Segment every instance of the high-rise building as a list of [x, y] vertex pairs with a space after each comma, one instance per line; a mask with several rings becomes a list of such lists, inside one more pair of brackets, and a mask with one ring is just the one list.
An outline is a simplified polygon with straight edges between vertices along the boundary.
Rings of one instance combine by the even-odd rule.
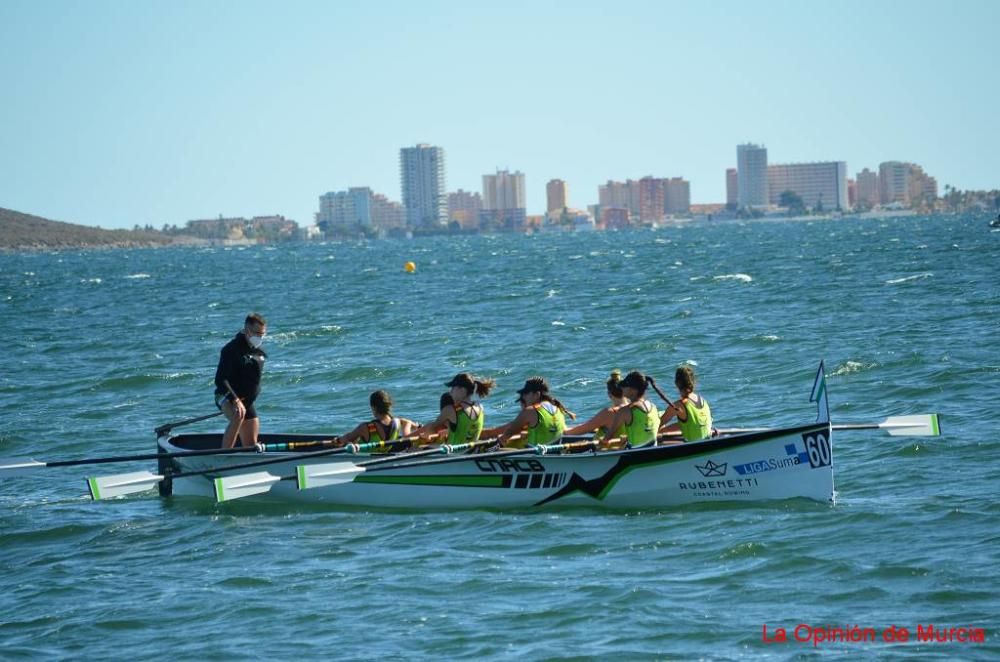
[[663, 220], [664, 216], [664, 179], [647, 176], [639, 180], [638, 184], [639, 196], [639, 221], [648, 223]]
[[611, 208], [620, 209], [630, 209], [630, 197], [627, 183], [609, 180], [605, 184], [599, 186], [599, 204], [602, 210]]
[[728, 168], [726, 171], [726, 203], [728, 207], [735, 208], [738, 203], [738, 189], [737, 168]]
[[748, 143], [737, 146], [737, 203], [739, 208], [752, 207], [761, 207], [769, 205], [767, 152], [766, 147]]
[[412, 228], [425, 227], [439, 227], [447, 223], [447, 200], [445, 182], [445, 157], [443, 148], [424, 144], [419, 144], [413, 147], [401, 148], [400, 153], [400, 168], [402, 199], [407, 216], [407, 225]]
[[345, 191], [329, 192], [319, 197], [319, 212], [317, 216], [317, 224], [326, 232], [337, 230], [354, 229], [358, 227], [370, 227], [372, 223], [371, 206], [372, 190], [367, 187], [352, 187]]
[[459, 189], [458, 191], [448, 194], [448, 205], [449, 221], [458, 223], [464, 229], [473, 229], [478, 228], [480, 212], [483, 208], [481, 195], [477, 192], [469, 192]]
[[565, 181], [558, 179], [553, 179], [548, 182], [546, 186], [547, 211], [561, 211], [567, 207], [567, 186]]
[[629, 179], [625, 182], [608, 180], [606, 184], [599, 186], [599, 204], [601, 209], [628, 209], [631, 218], [639, 218], [641, 205], [639, 181]]
[[506, 170], [497, 170], [495, 175], [482, 175], [483, 187], [483, 209], [491, 210], [498, 209], [526, 209], [525, 196], [524, 174], [519, 171], [512, 173]]
[[923, 204], [933, 203], [938, 197], [937, 182], [935, 178], [928, 175], [924, 172], [921, 166], [915, 164], [911, 164], [909, 187], [911, 205], [917, 206]]
[[908, 178], [911, 164], [897, 161], [882, 162], [879, 167], [878, 179], [880, 192], [880, 203], [884, 205], [898, 202], [907, 207], [910, 203]]
[[856, 204], [861, 207], [870, 208], [876, 206], [880, 201], [878, 174], [865, 167], [861, 172], [857, 173], [856, 178]]
[[800, 196], [805, 207], [814, 210], [849, 210], [847, 187], [847, 167], [845, 161], [836, 162], [826, 162], [771, 165], [767, 167], [767, 181], [770, 204], [775, 205], [781, 204], [781, 195], [788, 190]]
[[690, 182], [680, 177], [674, 177], [662, 180], [664, 184], [664, 212], [669, 215], [676, 214], [688, 214], [690, 211]]
[[880, 200], [883, 205], [887, 204], [898, 203], [904, 206], [919, 206], [923, 204], [933, 202], [937, 197], [937, 184], [936, 179], [926, 174], [921, 166], [907, 162], [892, 161], [880, 163], [878, 178], [880, 193]]
[[400, 230], [406, 227], [407, 218], [405, 208], [398, 202], [390, 200], [385, 196], [377, 193], [372, 195], [371, 204], [372, 225], [377, 229], [384, 230]]
[[327, 193], [319, 197], [320, 210], [317, 216], [317, 223], [324, 232], [353, 232], [359, 229], [379, 229], [383, 230], [401, 228], [405, 223], [405, 214], [402, 207], [399, 203], [389, 200], [383, 195], [375, 193], [368, 187], [352, 187], [345, 191]]
[[518, 171], [511, 173], [506, 170], [497, 170], [495, 175], [483, 175], [482, 211], [480, 213], [481, 224], [487, 227], [495, 227], [504, 229], [523, 230], [526, 221], [525, 183], [524, 174]]

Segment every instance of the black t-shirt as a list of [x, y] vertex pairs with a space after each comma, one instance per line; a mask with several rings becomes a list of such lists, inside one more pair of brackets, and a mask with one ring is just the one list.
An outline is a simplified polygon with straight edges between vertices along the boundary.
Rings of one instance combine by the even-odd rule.
[[223, 381], [227, 380], [240, 399], [247, 404], [252, 403], [259, 396], [261, 378], [266, 354], [259, 348], [255, 349], [249, 344], [244, 333], [240, 332], [222, 348], [215, 378], [216, 394], [229, 394]]

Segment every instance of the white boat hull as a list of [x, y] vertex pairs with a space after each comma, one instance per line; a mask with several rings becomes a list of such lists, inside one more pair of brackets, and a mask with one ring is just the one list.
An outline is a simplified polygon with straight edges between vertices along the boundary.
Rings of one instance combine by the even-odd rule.
[[[640, 509], [708, 502], [743, 502], [797, 498], [829, 502], [834, 497], [831, 423], [820, 422], [804, 426], [723, 436], [699, 442], [620, 451], [566, 455], [522, 455], [497, 457], [492, 454], [426, 457], [407, 463], [405, 454], [398, 461], [371, 466], [339, 484], [299, 490], [295, 478], [297, 465], [336, 463], [346, 468], [368, 458], [344, 455], [311, 458], [301, 454], [291, 454], [288, 460], [254, 469], [230, 470], [173, 480], [173, 493], [214, 497], [213, 478], [263, 470], [281, 478], [266, 492], [246, 499], [327, 504], [333, 506], [416, 510], [505, 509], [576, 506], [618, 509]], [[172, 459], [173, 470], [190, 471], [221, 466], [218, 457]], [[225, 458], [232, 464], [248, 461], [246, 456]]]

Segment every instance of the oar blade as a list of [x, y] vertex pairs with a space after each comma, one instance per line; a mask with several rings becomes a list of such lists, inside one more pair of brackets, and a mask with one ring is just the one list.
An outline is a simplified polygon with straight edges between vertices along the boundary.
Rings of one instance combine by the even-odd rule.
[[27, 458], [4, 458], [0, 460], [0, 478], [3, 478], [30, 473], [35, 470], [46, 466], [45, 462], [40, 462]]
[[217, 503], [220, 503], [267, 492], [283, 478], [265, 471], [219, 477], [213, 481]]
[[919, 415], [897, 416], [888, 418], [878, 426], [892, 436], [940, 436], [939, 414], [923, 414]]
[[298, 465], [297, 470], [297, 485], [300, 490], [331, 486], [351, 482], [355, 476], [365, 471], [364, 467], [353, 465], [346, 466], [342, 463], [327, 463], [322, 464]]
[[151, 490], [162, 480], [163, 476], [144, 471], [106, 476], [93, 477], [86, 479], [92, 500], [103, 500]]

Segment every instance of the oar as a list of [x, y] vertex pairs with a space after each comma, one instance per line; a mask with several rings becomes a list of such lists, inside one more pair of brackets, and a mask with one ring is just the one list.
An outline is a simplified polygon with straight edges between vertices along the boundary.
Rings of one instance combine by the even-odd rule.
[[213, 418], [224, 414], [221, 410], [210, 414], [171, 423], [167, 423], [155, 428], [154, 432], [159, 437], [164, 435], [174, 428]]
[[[296, 480], [296, 475], [281, 476], [264, 471], [247, 474], [241, 474], [217, 477], [213, 482], [216, 497], [216, 501], [220, 503], [267, 492], [276, 484], [283, 480]], [[437, 447], [430, 449], [406, 454], [406, 458], [424, 456], [432, 454], [440, 454], [444, 452], [442, 447]], [[373, 464], [398, 461], [402, 456], [394, 456], [369, 461]], [[329, 463], [320, 466], [342, 466], [341, 464]], [[351, 464], [350, 466], [360, 466]]]
[[218, 455], [252, 452], [274, 452], [287, 451], [314, 446], [330, 445], [336, 439], [312, 441], [262, 444], [260, 448], [254, 447], [223, 448], [134, 455], [104, 457], [45, 462], [27, 458], [0, 458], [0, 478], [28, 473], [43, 468], [140, 461], [167, 458]]
[[[335, 485], [350, 482], [360, 473], [405, 468], [427, 464], [474, 459], [478, 461], [514, 456], [544, 454], [547, 449], [556, 450], [562, 447], [577, 446], [572, 444], [555, 444], [550, 446], [537, 445], [524, 448], [507, 449], [464, 457], [443, 458], [417, 462], [406, 462], [409, 456], [400, 456], [396, 458], [397, 462], [387, 466], [369, 468], [373, 464], [382, 462], [368, 462], [346, 466], [340, 465], [298, 465], [297, 470], [298, 486], [299, 490]], [[455, 448], [483, 444], [474, 441], [472, 445], [464, 444]], [[484, 440], [492, 444], [496, 440]], [[594, 442], [586, 442], [587, 447]]]
[[[936, 414], [927, 414], [896, 416], [889, 417], [881, 422], [873, 423], [832, 424], [832, 429], [836, 431], [865, 430], [883, 430], [891, 436], [941, 436], [940, 415]], [[719, 434], [735, 434], [766, 431], [771, 428], [723, 428], [717, 430]]]
[[331, 473], [336, 474], [339, 469], [353, 470], [357, 467], [365, 467], [381, 464], [403, 462], [414, 458], [437, 454], [447, 454], [493, 443], [495, 438], [457, 445], [444, 445], [421, 451], [370, 460], [357, 464], [332, 463], [309, 465], [300, 465], [295, 475], [281, 476], [266, 472], [259, 472], [218, 477], [214, 481], [214, 485], [217, 502], [229, 501], [257, 494], [268, 492], [274, 485], [283, 480], [308, 480], [308, 474], [302, 474], [303, 466], [307, 466], [313, 471], [320, 474]]
[[[87, 481], [91, 496], [95, 501], [150, 490], [167, 477], [149, 472], [136, 472], [132, 473], [88, 478]], [[274, 458], [230, 466], [214, 467], [208, 469], [172, 474], [168, 477], [173, 479], [255, 467], [289, 461], [308, 456], [314, 457], [382, 449], [394, 446], [401, 443], [412, 443], [412, 438], [389, 442], [372, 442], [360, 445], [350, 445], [333, 449], [303, 453], [293, 457]], [[163, 456], [153, 455], [151, 459]]]

